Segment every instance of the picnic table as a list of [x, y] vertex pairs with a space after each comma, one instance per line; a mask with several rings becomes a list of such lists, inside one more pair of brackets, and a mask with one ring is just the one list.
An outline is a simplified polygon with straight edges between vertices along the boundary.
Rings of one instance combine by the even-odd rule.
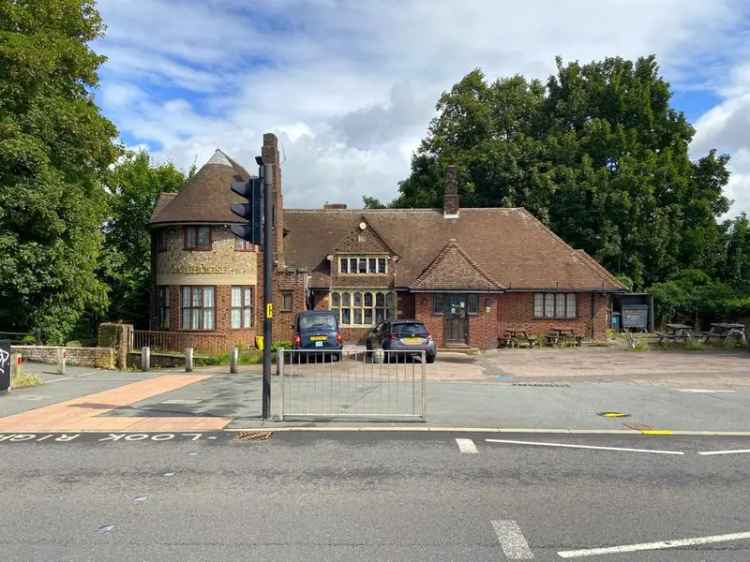
[[552, 346], [561, 345], [574, 345], [579, 346], [582, 344], [583, 336], [578, 336], [572, 328], [564, 328], [554, 327], [549, 330], [545, 337], [545, 343]]
[[745, 325], [740, 323], [730, 323], [723, 322], [719, 323], [714, 323], [710, 324], [710, 330], [704, 333], [704, 342], [708, 343], [713, 338], [717, 339], [720, 341], [725, 342], [731, 338], [735, 338], [743, 343], [746, 343]]
[[692, 333], [693, 327], [685, 324], [675, 323], [665, 324], [666, 333], [657, 333], [658, 339], [658, 343], [661, 344], [665, 341], [678, 342], [686, 342], [692, 338]]
[[504, 336], [501, 341], [507, 347], [516, 347], [527, 346], [531, 348], [538, 345], [538, 339], [536, 335], [530, 334], [525, 330], [509, 329], [505, 331]]

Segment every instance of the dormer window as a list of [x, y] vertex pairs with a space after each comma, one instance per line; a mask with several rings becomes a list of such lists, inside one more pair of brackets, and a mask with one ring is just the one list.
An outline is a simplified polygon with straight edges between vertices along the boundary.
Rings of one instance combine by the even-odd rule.
[[386, 274], [388, 267], [388, 258], [384, 257], [355, 256], [347, 257], [338, 257], [339, 270], [339, 274], [350, 275], [361, 275]]
[[211, 226], [184, 226], [184, 250], [211, 250]]

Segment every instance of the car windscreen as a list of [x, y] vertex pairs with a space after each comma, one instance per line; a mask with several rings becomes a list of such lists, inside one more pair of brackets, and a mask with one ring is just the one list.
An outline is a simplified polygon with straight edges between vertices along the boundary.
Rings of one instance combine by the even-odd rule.
[[399, 337], [412, 337], [416, 336], [425, 337], [429, 334], [423, 324], [419, 323], [401, 323], [392, 325], [391, 333]]
[[330, 314], [318, 314], [316, 315], [309, 315], [301, 316], [299, 322], [300, 330], [320, 329], [321, 330], [336, 330], [336, 320], [334, 316]]

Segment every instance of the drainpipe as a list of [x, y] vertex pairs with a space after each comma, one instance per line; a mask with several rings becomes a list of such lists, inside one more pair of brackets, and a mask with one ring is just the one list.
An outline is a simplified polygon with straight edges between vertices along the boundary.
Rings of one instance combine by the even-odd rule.
[[593, 341], [595, 338], [595, 325], [594, 321], [595, 315], [595, 304], [596, 294], [592, 292], [591, 295], [591, 337]]

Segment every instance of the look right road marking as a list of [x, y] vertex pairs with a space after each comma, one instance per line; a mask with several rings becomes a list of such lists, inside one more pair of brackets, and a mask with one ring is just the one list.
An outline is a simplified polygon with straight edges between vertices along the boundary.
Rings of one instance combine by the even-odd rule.
[[472, 439], [464, 438], [456, 438], [456, 442], [458, 446], [461, 453], [468, 454], [478, 454], [478, 450], [475, 443]]
[[559, 551], [558, 554], [561, 558], [569, 558], [584, 557], [608, 554], [615, 554], [651, 550], [657, 550], [690, 546], [694, 546], [733, 541], [750, 539], [750, 532], [738, 533], [664, 541], [625, 545], [621, 546], [564, 551]]
[[529, 560], [535, 558], [527, 542], [516, 521], [512, 520], [493, 520], [491, 522], [506, 558], [513, 560]]

